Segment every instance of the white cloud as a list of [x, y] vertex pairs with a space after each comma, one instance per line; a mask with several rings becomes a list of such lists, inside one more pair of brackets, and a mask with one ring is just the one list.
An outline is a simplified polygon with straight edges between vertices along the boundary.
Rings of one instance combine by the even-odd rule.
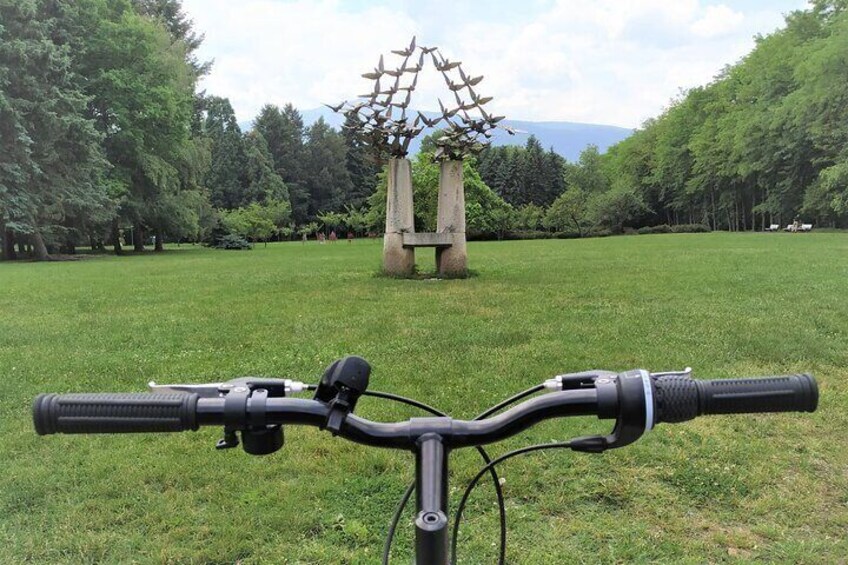
[[744, 14], [735, 11], [724, 4], [715, 6], [707, 6], [704, 15], [694, 22], [691, 27], [692, 31], [698, 36], [708, 38], [728, 34], [740, 26], [744, 19]]
[[[449, 58], [460, 58], [467, 72], [487, 75], [478, 90], [494, 97], [491, 110], [515, 119], [564, 120], [634, 126], [660, 111], [679, 90], [707, 82], [725, 65], [735, 61], [753, 47], [753, 34], [770, 32], [783, 21], [778, 8], [739, 10], [701, 0], [628, 0], [525, 0], [523, 4], [464, 3], [459, 1], [371, 3], [356, 8], [339, 0], [300, 0], [289, 2], [270, 0], [185, 0], [185, 7], [199, 31], [207, 33], [201, 56], [216, 59], [213, 69], [202, 85], [208, 92], [231, 98], [240, 120], [250, 120], [264, 103], [284, 104], [290, 101], [303, 110], [357, 96], [371, 85], [359, 75], [375, 65], [379, 54], [404, 46], [415, 33], [421, 43], [438, 45]], [[436, 108], [435, 96], [446, 94], [432, 68], [430, 74], [422, 74], [414, 105], [423, 109]], [[779, 0], [792, 7], [803, 7], [803, 0]]]

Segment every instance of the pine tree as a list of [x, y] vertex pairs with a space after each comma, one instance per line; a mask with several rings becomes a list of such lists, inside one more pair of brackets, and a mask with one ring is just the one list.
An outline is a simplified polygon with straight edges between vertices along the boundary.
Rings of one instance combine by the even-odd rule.
[[[345, 162], [347, 170], [351, 180], [351, 189], [344, 197], [344, 201], [347, 205], [355, 208], [361, 206], [376, 189], [377, 178], [380, 168], [375, 157], [361, 141], [351, 127], [342, 129], [342, 134], [345, 142], [346, 150]], [[346, 118], [345, 126], [352, 126], [352, 118]]]
[[246, 179], [248, 183], [246, 192], [247, 200], [263, 204], [283, 201], [289, 205], [289, 192], [281, 177], [274, 171], [273, 162], [266, 141], [258, 131], [252, 131], [245, 135], [245, 167]]
[[209, 190], [212, 204], [218, 208], [232, 209], [246, 205], [248, 201], [246, 190], [246, 156], [243, 136], [229, 99], [211, 96], [204, 98], [205, 116], [203, 131], [210, 143], [211, 162], [205, 176], [204, 183]]
[[104, 220], [110, 212], [108, 200], [100, 177], [105, 165], [99, 146], [100, 138], [86, 114], [86, 98], [83, 90], [84, 80], [72, 68], [68, 36], [75, 14], [75, 3], [59, 0], [0, 0], [0, 139], [0, 235], [4, 240], [4, 257], [11, 258], [15, 255], [11, 245], [15, 237], [29, 236], [38, 259], [47, 259], [48, 244], [62, 239], [83, 210], [89, 217]]
[[525, 146], [525, 153], [523, 161], [522, 181], [522, 197], [519, 204], [533, 203], [545, 206], [549, 204], [548, 197], [548, 193], [545, 181], [545, 173], [544, 169], [545, 161], [545, 154], [541, 144], [535, 136], [530, 135]]
[[306, 158], [306, 151], [304, 145], [304, 127], [301, 115], [291, 104], [287, 104], [282, 111], [275, 105], [264, 105], [254, 122], [254, 130], [258, 131], [265, 139], [277, 173], [281, 177], [288, 188], [289, 192], [293, 218], [300, 225], [309, 219], [310, 203], [306, 177], [304, 173], [304, 162]]
[[344, 195], [350, 193], [352, 186], [350, 176], [345, 166], [345, 145], [342, 136], [328, 125], [322, 117], [307, 130], [306, 184], [309, 191], [309, 215], [314, 218], [320, 212], [340, 211], [342, 207]]

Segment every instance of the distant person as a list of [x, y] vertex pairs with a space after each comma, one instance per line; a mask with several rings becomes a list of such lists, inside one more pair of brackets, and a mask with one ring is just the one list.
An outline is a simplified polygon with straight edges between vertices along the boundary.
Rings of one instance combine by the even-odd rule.
[[324, 232], [319, 232], [317, 236], [317, 237], [319, 244], [324, 244], [325, 242], [325, 237], [323, 233]]
[[331, 242], [335, 242], [337, 239], [337, 235], [335, 231], [333, 230], [330, 232], [329, 239]]
[[347, 236], [347, 240], [349, 244], [351, 244], [354, 238], [354, 235], [352, 231], [348, 231]]
[[305, 231], [302, 235], [302, 243], [305, 244], [307, 243], [308, 237], [306, 232]]
[[801, 225], [800, 220], [796, 217], [793, 222], [792, 231], [797, 233], [800, 229]]

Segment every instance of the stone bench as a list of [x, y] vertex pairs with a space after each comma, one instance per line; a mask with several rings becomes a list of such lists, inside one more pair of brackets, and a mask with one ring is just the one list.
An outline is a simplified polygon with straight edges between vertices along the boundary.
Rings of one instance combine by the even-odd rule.
[[429, 247], [444, 248], [453, 246], [454, 242], [454, 234], [450, 233], [402, 233], [402, 244], [404, 248]]

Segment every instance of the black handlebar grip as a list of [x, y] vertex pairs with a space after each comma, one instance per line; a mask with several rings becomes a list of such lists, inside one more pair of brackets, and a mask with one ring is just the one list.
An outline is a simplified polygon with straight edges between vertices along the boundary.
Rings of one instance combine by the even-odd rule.
[[40, 435], [59, 433], [75, 434], [82, 433], [172, 432], [198, 429], [196, 408], [199, 396], [195, 393], [97, 393], [93, 394], [41, 394], [33, 401], [33, 419], [36, 431]]
[[811, 412], [816, 410], [818, 402], [818, 389], [815, 379], [807, 373], [789, 376], [743, 379], [695, 380], [685, 376], [663, 376], [654, 378], [654, 382], [657, 422], [684, 422], [699, 415], [745, 413], [784, 412], [794, 411]]

